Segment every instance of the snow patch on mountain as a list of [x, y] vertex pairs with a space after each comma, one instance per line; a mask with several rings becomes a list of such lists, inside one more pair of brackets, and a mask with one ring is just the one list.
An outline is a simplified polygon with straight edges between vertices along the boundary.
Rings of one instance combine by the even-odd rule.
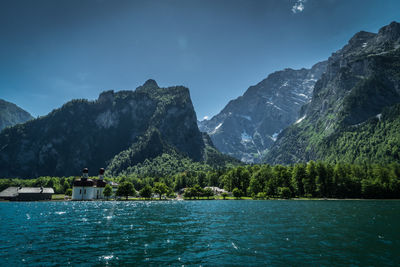
[[267, 101], [266, 104], [270, 105], [277, 109], [282, 111], [283, 109], [273, 103], [274, 102]]
[[308, 98], [305, 94], [301, 93], [295, 93], [296, 95], [304, 98]]
[[241, 133], [241, 138], [242, 142], [250, 142], [252, 141], [252, 137], [250, 136], [245, 132], [245, 131]]
[[272, 135], [271, 139], [275, 142], [276, 141], [278, 136], [281, 131], [277, 132], [276, 132]]
[[286, 87], [290, 84], [286, 81], [281, 85], [281, 89], [282, 87]]
[[298, 119], [295, 123], [296, 124], [300, 123], [302, 121], [306, 118], [306, 115], [304, 115], [304, 116]]
[[250, 121], [253, 119], [249, 116], [243, 115], [239, 115], [239, 116], [248, 120]]
[[270, 74], [267, 78], [255, 85], [250, 87], [243, 95], [232, 101], [218, 114], [208, 121], [198, 122], [200, 130], [206, 130], [209, 134], [215, 146], [222, 152], [230, 155], [247, 162], [261, 162], [262, 158], [278, 137], [279, 132], [283, 129], [294, 123], [299, 117], [299, 112], [302, 106], [311, 99], [311, 97], [315, 83], [326, 69], [326, 62], [322, 62], [313, 66], [313, 69], [301, 69], [299, 70], [287, 69]]
[[210, 134], [215, 134], [218, 130], [223, 124], [222, 122], [218, 124], [213, 130]]

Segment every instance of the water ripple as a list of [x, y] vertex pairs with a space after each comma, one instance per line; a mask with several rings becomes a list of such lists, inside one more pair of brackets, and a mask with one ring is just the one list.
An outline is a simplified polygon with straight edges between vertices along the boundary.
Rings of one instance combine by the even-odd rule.
[[40, 202], [0, 203], [0, 266], [38, 265], [43, 266], [64, 265], [237, 265], [255, 266], [264, 265], [329, 265], [333, 262], [338, 265], [393, 265], [400, 264], [400, 201], [161, 201], [136, 201], [134, 202]]

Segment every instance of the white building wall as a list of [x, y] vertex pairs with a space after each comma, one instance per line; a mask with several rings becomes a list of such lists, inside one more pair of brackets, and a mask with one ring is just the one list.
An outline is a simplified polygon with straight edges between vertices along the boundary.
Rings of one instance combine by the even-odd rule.
[[83, 187], [80, 187], [74, 186], [72, 192], [72, 200], [80, 200], [84, 199], [82, 197]]
[[97, 188], [99, 191], [99, 199], [104, 199], [103, 190], [104, 192], [104, 187]]
[[74, 186], [73, 189], [72, 196], [72, 200], [88, 200], [103, 199], [104, 197], [103, 193], [104, 189], [105, 188], [99, 187], [100, 188], [94, 187], [88, 187]]
[[93, 187], [85, 187], [86, 191], [86, 194], [84, 194], [84, 199], [87, 200], [91, 200], [95, 198], [95, 188]]

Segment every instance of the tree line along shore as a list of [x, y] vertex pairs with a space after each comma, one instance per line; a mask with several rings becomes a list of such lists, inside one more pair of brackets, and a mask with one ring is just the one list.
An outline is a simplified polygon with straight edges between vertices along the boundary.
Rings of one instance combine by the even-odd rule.
[[[194, 171], [190, 170], [172, 175], [162, 176], [139, 176], [134, 174], [115, 177], [105, 177], [105, 181], [112, 181], [119, 184], [116, 195], [126, 198], [135, 196], [148, 199], [156, 194], [160, 198], [174, 198], [178, 195], [185, 199], [201, 199], [214, 198], [214, 192], [207, 187], [221, 187], [230, 193], [217, 198], [269, 199], [278, 198], [345, 198], [400, 199], [400, 166], [398, 162], [384, 165], [376, 164], [364, 164], [328, 163], [311, 161], [307, 163], [300, 163], [289, 166], [277, 165], [272, 166], [267, 164], [257, 165], [248, 165], [225, 169], [219, 169], [207, 171]], [[0, 191], [12, 186], [33, 187], [52, 187], [56, 194], [71, 195], [73, 181], [80, 177], [51, 177], [47, 176], [33, 179], [20, 179], [16, 178], [0, 179]]]

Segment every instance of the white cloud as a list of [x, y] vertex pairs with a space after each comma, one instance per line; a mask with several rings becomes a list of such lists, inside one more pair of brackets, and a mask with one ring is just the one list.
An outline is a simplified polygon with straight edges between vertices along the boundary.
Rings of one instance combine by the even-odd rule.
[[208, 120], [209, 118], [209, 116], [205, 116], [204, 115], [203, 120]]
[[294, 14], [302, 12], [304, 10], [305, 6], [304, 4], [305, 4], [307, 0], [297, 0], [295, 4], [292, 7], [292, 11]]

